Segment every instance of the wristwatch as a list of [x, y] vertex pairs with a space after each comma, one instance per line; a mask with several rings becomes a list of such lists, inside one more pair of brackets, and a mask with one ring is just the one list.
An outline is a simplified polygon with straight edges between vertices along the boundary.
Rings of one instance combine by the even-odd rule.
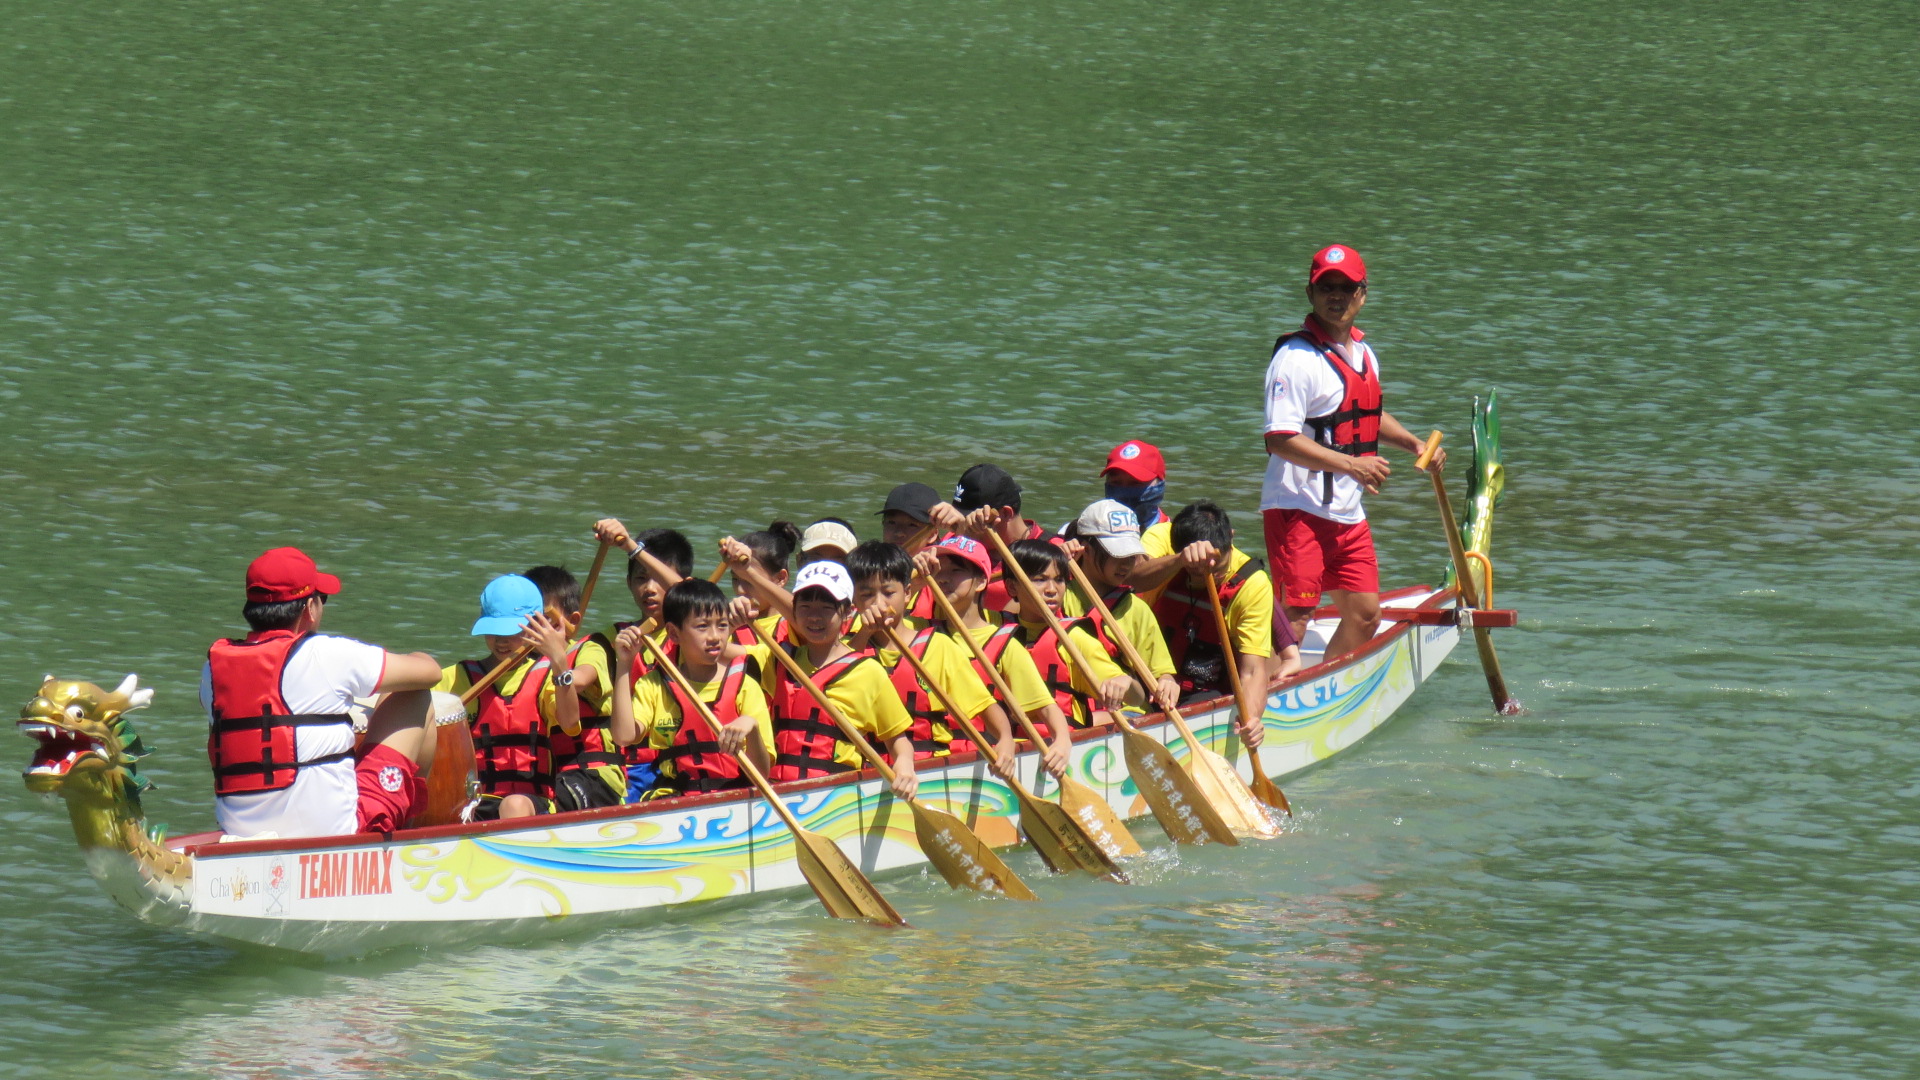
[[556, 685], [562, 687], [569, 687], [573, 686], [575, 682], [575, 678], [573, 670], [569, 669], [564, 669], [553, 679]]

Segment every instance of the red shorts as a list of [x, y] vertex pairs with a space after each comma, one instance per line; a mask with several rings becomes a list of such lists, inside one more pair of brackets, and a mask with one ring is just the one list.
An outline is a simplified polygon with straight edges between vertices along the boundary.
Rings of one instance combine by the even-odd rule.
[[1286, 606], [1297, 608], [1318, 607], [1323, 590], [1339, 590], [1361, 593], [1379, 592], [1378, 564], [1368, 522], [1344, 524], [1304, 511], [1288, 509], [1263, 510], [1266, 546], [1274, 578]]
[[366, 751], [356, 762], [356, 778], [358, 790], [357, 814], [358, 832], [389, 832], [399, 830], [425, 805], [426, 786], [414, 761], [388, 746], [379, 744]]

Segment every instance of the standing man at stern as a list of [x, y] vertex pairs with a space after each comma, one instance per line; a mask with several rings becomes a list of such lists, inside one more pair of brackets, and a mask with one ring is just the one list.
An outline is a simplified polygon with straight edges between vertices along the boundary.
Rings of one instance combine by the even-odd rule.
[[[1363, 492], [1377, 494], [1392, 471], [1377, 450], [1382, 440], [1417, 455], [1424, 445], [1383, 408], [1379, 360], [1354, 322], [1367, 299], [1367, 271], [1359, 252], [1337, 243], [1314, 254], [1305, 291], [1312, 310], [1300, 328], [1278, 339], [1265, 379], [1265, 447], [1268, 457], [1261, 501], [1268, 554], [1296, 640], [1304, 640], [1307, 620], [1325, 594], [1342, 618], [1324, 653], [1329, 660], [1373, 638], [1380, 619], [1377, 559], [1362, 500]], [[1439, 471], [1445, 452], [1436, 452], [1428, 468]]]

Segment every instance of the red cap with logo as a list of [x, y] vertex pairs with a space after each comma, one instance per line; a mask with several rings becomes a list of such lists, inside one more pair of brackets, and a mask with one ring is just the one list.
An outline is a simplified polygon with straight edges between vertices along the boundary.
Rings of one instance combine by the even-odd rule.
[[294, 546], [271, 549], [258, 557], [248, 566], [246, 577], [247, 597], [250, 602], [274, 602], [302, 599], [318, 593], [330, 596], [340, 592], [341, 583], [337, 577], [320, 572], [311, 558]]
[[965, 536], [954, 535], [942, 540], [935, 549], [940, 555], [953, 557], [977, 567], [983, 575], [992, 576], [992, 562], [986, 548], [977, 541]]
[[1317, 282], [1323, 275], [1336, 272], [1355, 282], [1364, 282], [1367, 274], [1366, 267], [1359, 253], [1350, 247], [1336, 244], [1322, 249], [1314, 255], [1310, 266], [1309, 283]]
[[1136, 440], [1131, 440], [1114, 447], [1110, 452], [1101, 472], [1118, 471], [1140, 483], [1148, 483], [1165, 477], [1165, 464], [1161, 453], [1155, 446]]

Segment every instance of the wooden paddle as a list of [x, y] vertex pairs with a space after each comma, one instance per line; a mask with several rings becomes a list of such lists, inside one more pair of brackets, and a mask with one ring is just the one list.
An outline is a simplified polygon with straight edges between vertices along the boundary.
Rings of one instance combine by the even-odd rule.
[[[1114, 721], [1121, 729], [1124, 756], [1132, 779], [1160, 825], [1176, 843], [1195, 844], [1215, 842], [1233, 846], [1239, 841], [1194, 781], [1163, 744], [1136, 728], [1122, 713], [1113, 712]], [[1044, 618], [1074, 665], [1090, 680], [1092, 669], [1080, 650], [996, 531], [989, 530], [986, 535], [1000, 556], [1005, 572], [1015, 576], [1026, 598]]]
[[1059, 873], [1081, 868], [1125, 884], [1124, 875], [1099, 847], [1083, 834], [1071, 817], [1056, 803], [1038, 798], [1018, 780], [1013, 760], [1000, 758], [978, 729], [963, 714], [921, 659], [915, 656], [894, 627], [884, 626], [882, 630], [895, 649], [899, 650], [950, 717], [997, 767], [1015, 793], [1020, 809], [1020, 824], [1035, 848], [1049, 867]]
[[[1467, 554], [1442, 476], [1438, 471], [1427, 471], [1433, 486], [1461, 597], [1470, 609], [1480, 607], [1477, 587], [1467, 562]], [[1521, 711], [1519, 704], [1508, 691], [1492, 641], [1490, 631], [1483, 627], [1474, 627], [1473, 632], [1477, 650], [1492, 698], [1498, 712], [1504, 715]], [[1416, 469], [1424, 470], [1443, 439], [1442, 431], [1435, 429], [1431, 433], [1415, 463]]]
[[[833, 841], [803, 828], [760, 771], [743, 752], [734, 755], [742, 771], [785, 824], [795, 840], [795, 858], [803, 876], [829, 914], [838, 918], [861, 919], [901, 926], [908, 924]], [[670, 677], [715, 733], [722, 725], [680, 669], [650, 637], [642, 637], [643, 647], [653, 656], [655, 664]]]
[[[1037, 895], [959, 818], [933, 808], [917, 798], [906, 801], [912, 813], [916, 835], [924, 854], [953, 888], [967, 887], [984, 892], [997, 892], [1014, 899], [1037, 900]], [[774, 642], [758, 624], [749, 624], [773, 657], [810, 696], [889, 785], [894, 781], [895, 772], [784, 648]]]
[[[1208, 574], [1206, 582], [1224, 662], [1236, 704], [1241, 711], [1244, 724], [1249, 727], [1263, 722], [1265, 687], [1259, 688], [1260, 696], [1249, 702], [1246, 698], [1228, 625], [1214, 575]], [[1250, 786], [1255, 797], [1263, 803], [1292, 815], [1290, 805], [1285, 796], [1265, 773], [1258, 750], [1249, 745], [1248, 750], [1253, 780]]]
[[[1121, 873], [1111, 859], [1143, 854], [1143, 850], [1105, 800], [1069, 774], [1057, 778], [1061, 788], [1059, 802], [1077, 830], [1106, 856], [1111, 875]], [[990, 685], [998, 694], [1003, 705], [1022, 727], [1026, 737], [1044, 752], [1046, 743], [1029, 717], [1017, 705], [1013, 693], [998, 668], [986, 656], [981, 646], [965, 628], [949, 597], [930, 576], [924, 579], [943, 617], [957, 632], [987, 676]]]
[[[1199, 786], [1218, 815], [1233, 831], [1261, 837], [1278, 836], [1279, 831], [1257, 803], [1247, 785], [1225, 758], [1200, 742], [1177, 707], [1163, 711], [1190, 748], [1189, 766]], [[1157, 677], [1076, 561], [1069, 558], [1066, 566], [1094, 608], [1105, 621], [1105, 625], [1145, 688], [1156, 686]]]

